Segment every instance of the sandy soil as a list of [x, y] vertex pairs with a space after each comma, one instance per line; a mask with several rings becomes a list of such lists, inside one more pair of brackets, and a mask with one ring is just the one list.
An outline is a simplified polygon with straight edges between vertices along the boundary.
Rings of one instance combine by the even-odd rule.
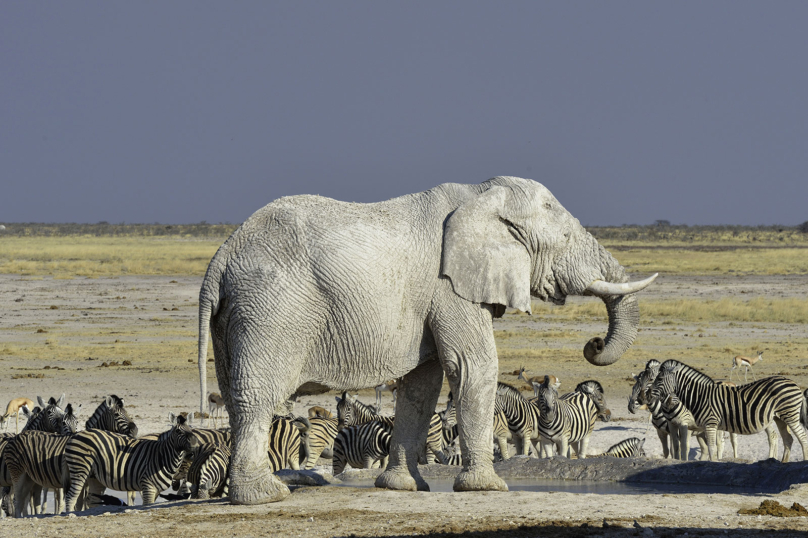
[[[472, 530], [471, 536], [530, 536], [707, 535], [808, 535], [808, 518], [780, 518], [736, 515], [739, 509], [757, 507], [768, 495], [671, 494], [667, 495], [617, 495], [521, 492], [499, 493], [406, 493], [329, 486], [296, 488], [287, 500], [269, 506], [239, 507], [220, 501], [193, 503], [163, 503], [152, 509], [105, 510], [90, 516], [36, 518], [23, 521], [0, 521], [0, 537], [37, 536], [149, 536], [158, 535], [309, 536], [453, 534]], [[200, 278], [135, 277], [59, 280], [0, 275], [0, 365], [5, 373], [0, 380], [0, 399], [66, 394], [70, 402], [83, 404], [83, 415], [91, 411], [106, 393], [123, 395], [143, 434], [165, 430], [167, 413], [194, 410], [198, 404], [198, 382], [195, 357], [196, 301]], [[647, 416], [629, 415], [624, 404], [632, 385], [627, 379], [645, 363], [630, 352], [616, 366], [595, 370], [582, 360], [529, 366], [536, 373], [555, 373], [562, 378], [562, 392], [581, 380], [594, 377], [604, 383], [613, 416], [612, 423], [596, 425], [589, 451], [598, 452], [627, 437], [647, 435], [646, 449], [653, 458], [662, 452], [654, 431], [647, 431]], [[663, 277], [643, 295], [645, 299], [689, 297], [719, 298], [726, 295], [796, 297], [808, 300], [808, 277]], [[735, 341], [739, 349], [764, 339], [806, 338], [805, 327], [781, 324], [711, 325], [702, 340], [694, 340], [698, 325], [678, 324], [683, 346], [694, 346], [706, 341]], [[497, 322], [496, 329], [558, 330], [562, 324], [510, 313]], [[770, 375], [784, 369], [802, 386], [808, 385], [808, 370], [801, 369], [808, 351], [789, 362], [764, 364], [757, 374]], [[741, 438], [742, 459], [759, 460], [768, 454], [764, 434]], [[649, 352], [661, 338], [671, 339], [670, 328], [643, 326], [637, 346]], [[605, 320], [561, 327], [581, 334], [576, 348], [593, 335], [605, 333]], [[295, 411], [302, 415], [311, 404], [334, 408], [334, 394], [305, 398]], [[808, 491], [796, 489], [773, 497], [787, 506], [796, 501], [808, 506]], [[723, 355], [709, 374], [727, 378], [728, 361]], [[132, 366], [101, 367], [101, 362], [132, 360]], [[514, 382], [515, 378], [503, 364], [502, 380]], [[173, 350], [169, 356], [151, 351], [162, 346]], [[212, 363], [208, 370], [211, 389], [216, 386]], [[391, 396], [385, 395], [385, 412], [392, 412]], [[362, 399], [371, 402], [373, 391], [360, 391]], [[796, 444], [791, 461], [803, 459]], [[669, 349], [660, 345], [660, 358], [664, 359]], [[10, 376], [45, 374], [40, 378]]]

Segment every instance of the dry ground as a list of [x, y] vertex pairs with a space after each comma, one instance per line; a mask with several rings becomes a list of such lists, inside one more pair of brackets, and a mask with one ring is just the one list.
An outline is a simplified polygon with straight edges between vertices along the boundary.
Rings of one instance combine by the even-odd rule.
[[[651, 535], [632, 527], [634, 519], [660, 536], [739, 535], [782, 529], [777, 535], [788, 536], [808, 531], [806, 518], [778, 519], [767, 516], [737, 516], [738, 509], [756, 507], [767, 495], [603, 495], [560, 493], [404, 493], [346, 488], [299, 488], [284, 502], [258, 507], [236, 507], [222, 502], [184, 503], [152, 509], [75, 518], [47, 518], [0, 522], [0, 536], [115, 536], [282, 535], [319, 536], [419, 534], [473, 532], [469, 536], [506, 535], [496, 530], [508, 530], [507, 536]], [[58, 279], [0, 274], [0, 365], [5, 373], [0, 379], [0, 405], [16, 396], [47, 397], [66, 393], [70, 402], [82, 404], [85, 416], [106, 393], [123, 395], [143, 434], [166, 429], [166, 413], [195, 409], [199, 398], [195, 351], [197, 315], [196, 302], [200, 278], [162, 276]], [[624, 403], [631, 387], [630, 374], [641, 369], [647, 359], [681, 359], [717, 378], [728, 378], [731, 355], [764, 349], [764, 361], [756, 367], [757, 376], [783, 373], [804, 387], [808, 384], [808, 335], [803, 321], [715, 321], [709, 307], [700, 315], [668, 316], [657, 306], [687, 299], [692, 310], [729, 296], [743, 301], [761, 298], [808, 303], [808, 276], [716, 276], [662, 276], [640, 299], [654, 315], [643, 315], [642, 329], [634, 346], [618, 364], [597, 370], [583, 360], [581, 350], [587, 339], [606, 332], [605, 310], [593, 299], [572, 299], [567, 309], [540, 305], [531, 316], [510, 312], [495, 325], [503, 381], [517, 383], [512, 372], [524, 363], [532, 375], [552, 373], [562, 380], [562, 391], [592, 377], [602, 382], [615, 420], [597, 426], [590, 444], [595, 453], [626, 437], [646, 434], [646, 416], [629, 416]], [[741, 459], [761, 459], [767, 454], [764, 434], [741, 438]], [[774, 496], [783, 504], [808, 503], [805, 489]], [[333, 394], [301, 401], [296, 411], [302, 415], [310, 404], [333, 406]], [[646, 447], [652, 455], [661, 453], [659, 443], [650, 431]], [[365, 401], [372, 401], [373, 389], [359, 392]], [[208, 370], [210, 387], [216, 386], [212, 363]], [[390, 396], [385, 396], [385, 411], [392, 411]], [[602, 528], [603, 518], [617, 527]], [[803, 457], [795, 446], [794, 461]]]

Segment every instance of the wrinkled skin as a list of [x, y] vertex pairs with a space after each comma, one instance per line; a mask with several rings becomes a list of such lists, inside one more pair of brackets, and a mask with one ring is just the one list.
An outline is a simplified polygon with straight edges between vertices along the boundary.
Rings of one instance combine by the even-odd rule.
[[[607, 338], [592, 338], [584, 348], [584, 357], [594, 365], [610, 365], [634, 342], [640, 317], [635, 293], [607, 285], [628, 282], [623, 268], [540, 183], [520, 178], [498, 177], [478, 185], [444, 184], [430, 190], [373, 204], [346, 203], [316, 196], [283, 197], [254, 213], [224, 244], [211, 261], [200, 291], [199, 364], [203, 403], [207, 392], [205, 366], [210, 328], [219, 385], [228, 410], [235, 441], [231, 465], [231, 501], [237, 504], [256, 504], [283, 499], [289, 490], [269, 472], [265, 446], [274, 409], [291, 396], [368, 387], [401, 377], [396, 403], [396, 420], [388, 468], [376, 481], [378, 487], [406, 490], [429, 489], [417, 470], [418, 448], [424, 446], [429, 422], [434, 410], [445, 373], [454, 394], [465, 466], [455, 482], [455, 490], [504, 490], [508, 487], [493, 471], [490, 439], [498, 363], [491, 322], [509, 307], [530, 313], [532, 297], [562, 305], [567, 295], [596, 295], [604, 301], [610, 319]], [[592, 285], [606, 282], [607, 290]]]

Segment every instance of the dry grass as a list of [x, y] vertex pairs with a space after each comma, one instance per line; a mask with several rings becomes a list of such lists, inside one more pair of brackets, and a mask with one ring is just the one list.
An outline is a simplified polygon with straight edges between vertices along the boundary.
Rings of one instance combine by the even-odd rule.
[[162, 238], [144, 237], [4, 237], [0, 242], [0, 273], [28, 275], [52, 275], [58, 278], [67, 278], [75, 276], [88, 276], [93, 277], [127, 275], [203, 275], [210, 260], [222, 242], [223, 238], [199, 240], [177, 237]]

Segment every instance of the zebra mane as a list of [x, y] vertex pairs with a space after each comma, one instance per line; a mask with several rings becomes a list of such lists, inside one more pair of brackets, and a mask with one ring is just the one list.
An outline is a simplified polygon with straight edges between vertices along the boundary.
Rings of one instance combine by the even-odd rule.
[[602, 394], [605, 394], [602, 385], [598, 381], [594, 380], [588, 380], [582, 382], [577, 385], [575, 390], [580, 392], [583, 386], [588, 385], [593, 385], [596, 390]]
[[515, 387], [509, 384], [502, 382], [498, 382], [497, 387], [497, 394], [502, 396], [508, 395], [519, 398], [524, 399], [524, 397], [519, 390]]
[[661, 367], [660, 366], [660, 362], [655, 359], [651, 359], [646, 363], [645, 370], [648, 370]]
[[672, 370], [686, 374], [690, 380], [700, 383], [714, 385], [715, 381], [711, 377], [697, 369], [684, 363], [672, 359], [664, 362], [660, 368], [660, 372], [663, 370]]

